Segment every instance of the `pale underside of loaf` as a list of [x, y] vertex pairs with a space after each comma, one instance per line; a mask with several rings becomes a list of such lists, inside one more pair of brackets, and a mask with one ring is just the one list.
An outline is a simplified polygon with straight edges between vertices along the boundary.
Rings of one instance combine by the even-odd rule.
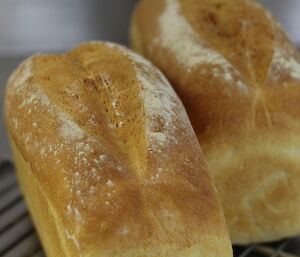
[[123, 47], [107, 43], [92, 42], [83, 44], [66, 54], [56, 55], [36, 55], [26, 60], [10, 78], [6, 93], [6, 118], [17, 164], [19, 180], [34, 221], [48, 256], [92, 257], [96, 256], [161, 257], [173, 256], [184, 257], [209, 257], [232, 256], [230, 241], [228, 236], [222, 211], [211, 179], [208, 173], [202, 153], [181, 102], [162, 74], [149, 62]]
[[300, 171], [299, 167], [300, 139], [299, 135], [300, 127], [300, 55], [287, 37], [280, 26], [269, 13], [253, 0], [144, 0], [136, 9], [131, 30], [131, 40], [133, 48], [147, 57], [163, 71], [181, 98], [186, 108], [215, 180], [222, 202], [232, 241], [241, 244], [274, 240], [289, 236], [300, 234]]

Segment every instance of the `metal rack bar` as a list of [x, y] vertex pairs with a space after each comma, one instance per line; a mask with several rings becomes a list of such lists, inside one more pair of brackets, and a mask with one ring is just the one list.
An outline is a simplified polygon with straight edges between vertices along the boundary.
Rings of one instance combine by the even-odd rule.
[[[258, 248], [256, 249], [258, 253], [261, 253], [265, 255], [266, 256], [271, 256], [275, 254], [277, 250], [275, 249], [273, 249], [269, 247], [263, 246], [258, 246], [260, 247], [256, 247]], [[279, 256], [282, 257], [297, 257], [296, 255], [288, 253], [282, 252], [281, 252]]]
[[254, 244], [252, 245], [247, 248], [244, 248], [246, 249], [242, 252], [243, 253], [238, 256], [240, 257], [249, 257], [247, 256], [251, 257], [250, 256], [249, 254], [255, 249], [256, 245]]
[[27, 215], [27, 209], [25, 204], [23, 201], [19, 201], [14, 205], [10, 206], [12, 207], [6, 210], [8, 211], [3, 212], [0, 216], [0, 232], [1, 234], [3, 230], [10, 226], [14, 224], [16, 220], [20, 219], [19, 218], [24, 216]]
[[32, 254], [34, 254], [34, 252], [41, 249], [41, 248], [37, 235], [33, 232], [30, 234], [13, 247], [2, 256], [3, 257], [20, 257], [29, 256]]

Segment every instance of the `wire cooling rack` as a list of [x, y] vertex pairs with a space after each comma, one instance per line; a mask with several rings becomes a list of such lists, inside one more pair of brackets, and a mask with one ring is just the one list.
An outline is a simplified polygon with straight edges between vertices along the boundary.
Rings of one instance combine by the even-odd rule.
[[[13, 166], [10, 161], [0, 162], [0, 257], [45, 257], [34, 228], [18, 187]], [[234, 247], [234, 257], [300, 257], [300, 237], [298, 238], [292, 238], [269, 244], [256, 244], [245, 247]]]

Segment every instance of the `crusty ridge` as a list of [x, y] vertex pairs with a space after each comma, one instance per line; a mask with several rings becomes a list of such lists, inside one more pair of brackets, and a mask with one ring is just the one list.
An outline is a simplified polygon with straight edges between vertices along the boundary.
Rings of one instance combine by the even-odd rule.
[[[190, 124], [180, 101], [165, 79], [151, 64], [127, 50], [111, 44], [94, 42], [83, 44], [66, 54], [60, 55], [41, 55], [33, 57], [24, 63], [12, 77], [8, 85], [6, 99], [6, 116], [11, 135], [21, 153], [25, 158], [56, 212], [60, 224], [58, 233], [66, 240], [66, 248], [70, 256], [116, 256], [120, 255], [133, 257], [146, 256], [189, 256], [219, 256], [224, 252], [230, 257], [231, 249], [223, 217], [213, 184], [208, 174], [202, 154]], [[48, 233], [45, 229], [39, 233]], [[32, 214], [39, 215], [39, 211]]]

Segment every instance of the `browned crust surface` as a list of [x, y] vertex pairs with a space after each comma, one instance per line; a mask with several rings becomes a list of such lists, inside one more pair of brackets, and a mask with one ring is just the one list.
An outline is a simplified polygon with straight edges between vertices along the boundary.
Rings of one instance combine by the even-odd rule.
[[277, 22], [262, 8], [255, 1], [241, 0], [144, 0], [137, 8], [133, 19], [132, 36], [133, 47], [151, 60], [163, 71], [183, 101], [216, 181], [229, 227], [233, 243], [244, 243], [274, 240], [287, 236], [292, 236], [300, 233], [300, 191], [298, 187], [300, 180], [299, 160], [298, 155], [300, 147], [299, 130], [300, 102], [300, 56]]
[[36, 55], [25, 61], [12, 76], [8, 84], [6, 94], [6, 118], [9, 131], [15, 146], [15, 152], [20, 182], [48, 256], [57, 256], [57, 251], [62, 250], [61, 256], [120, 256], [141, 257], [150, 256], [207, 257], [232, 256], [230, 243], [223, 216], [213, 183], [208, 174], [201, 150], [183, 107], [179, 99], [161, 73], [148, 62], [124, 48], [111, 44], [94, 42], [82, 44], [65, 55]]

